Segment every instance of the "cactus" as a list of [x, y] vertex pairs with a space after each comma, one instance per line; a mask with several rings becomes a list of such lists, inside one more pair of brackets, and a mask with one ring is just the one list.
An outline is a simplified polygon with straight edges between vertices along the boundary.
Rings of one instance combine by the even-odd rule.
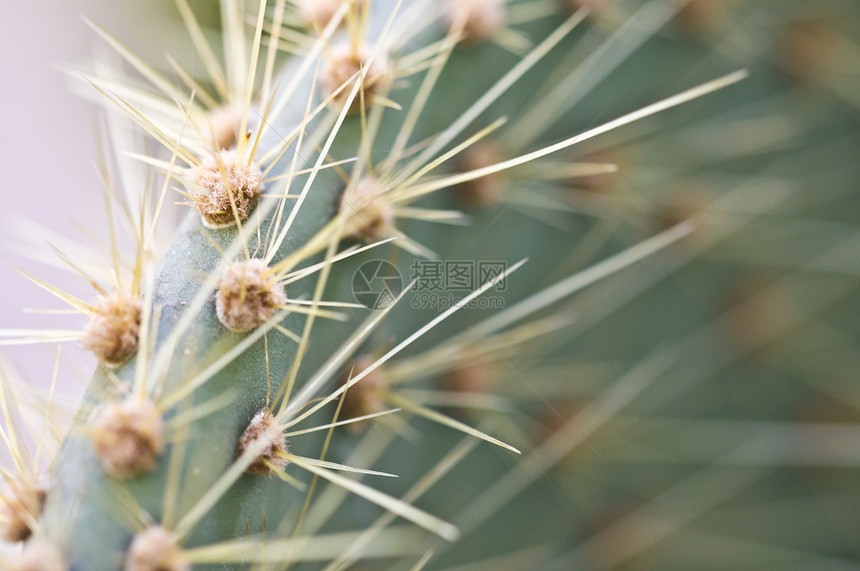
[[[16, 464], [3, 472], [7, 485], [0, 508], [5, 540], [27, 543], [3, 564], [20, 570], [166, 570], [238, 568], [577, 568], [729, 566], [851, 566], [860, 556], [843, 503], [856, 502], [856, 388], [818, 375], [850, 379], [857, 283], [852, 261], [854, 198], [842, 191], [857, 167], [840, 158], [857, 140], [856, 69], [839, 62], [860, 54], [846, 30], [860, 14], [846, 4], [828, 4], [843, 23], [798, 18], [795, 6], [776, 1], [750, 6], [717, 1], [515, 2], [344, 1], [220, 3], [222, 59], [186, 0], [175, 1], [206, 74], [198, 78], [175, 61], [169, 79], [96, 23], [92, 27], [122, 58], [126, 67], [85, 70], [88, 89], [161, 146], [134, 154], [161, 182], [118, 178], [139, 188], [113, 188], [118, 158], [103, 162], [113, 246], [107, 270], [62, 257], [96, 286], [98, 299], [89, 303], [32, 278], [89, 318], [83, 331], [3, 332], [10, 343], [78, 340], [101, 361], [43, 485], [24, 443], [23, 389], [3, 374], [4, 440]], [[809, 165], [841, 167], [824, 199], [809, 198]], [[130, 228], [131, 256], [121, 256], [116, 219]], [[844, 421], [814, 410], [815, 399], [844, 408]], [[845, 536], [811, 533], [824, 523], [839, 526]], [[174, 225], [168, 213], [176, 196], [185, 218]]]

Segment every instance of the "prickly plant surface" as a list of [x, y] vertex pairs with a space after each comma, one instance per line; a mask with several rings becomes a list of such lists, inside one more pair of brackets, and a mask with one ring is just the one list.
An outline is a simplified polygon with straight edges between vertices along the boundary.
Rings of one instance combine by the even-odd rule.
[[[33, 278], [90, 319], [83, 332], [2, 332], [12, 342], [78, 340], [101, 359], [76, 418], [44, 476], [26, 447], [27, 403], [50, 419], [52, 396], [40, 405], [4, 371], [2, 407], [10, 462], [0, 512], [6, 541], [28, 541], [3, 563], [13, 569], [133, 570], [343, 568], [560, 569], [734, 567], [850, 567], [860, 556], [856, 543], [857, 460], [856, 320], [847, 319], [857, 307], [855, 164], [845, 158], [857, 145], [858, 85], [857, 6], [832, 1], [813, 14], [792, 3], [707, 1], [530, 2], [474, 1], [220, 2], [218, 9], [175, 1], [201, 69], [161, 71], [96, 24], [92, 27], [122, 58], [123, 66], [84, 70], [90, 92], [152, 139], [161, 151], [133, 154], [160, 182], [116, 177], [139, 188], [114, 188], [119, 159], [104, 160], [111, 245], [105, 268], [64, 260], [96, 286], [99, 300], [89, 303]], [[127, 225], [134, 242], [127, 257], [114, 236], [117, 219]], [[169, 203], [182, 202], [184, 221], [170, 224]], [[218, 22], [218, 42], [202, 23]]]

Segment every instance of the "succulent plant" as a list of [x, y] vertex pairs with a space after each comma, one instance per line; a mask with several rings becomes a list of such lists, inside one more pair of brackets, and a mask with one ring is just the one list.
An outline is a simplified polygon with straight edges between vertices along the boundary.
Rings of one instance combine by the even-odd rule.
[[[513, 569], [755, 567], [851, 568], [860, 558], [856, 538], [858, 394], [853, 369], [857, 340], [856, 198], [851, 194], [858, 132], [858, 48], [852, 38], [860, 11], [849, 3], [820, 3], [833, 17], [801, 15], [798, 3], [652, 0], [555, 2], [550, 0], [220, 2], [218, 13], [175, 0], [203, 73], [172, 60], [172, 75], [151, 66], [105, 29], [92, 24], [125, 65], [84, 71], [89, 91], [160, 145], [133, 154], [156, 175], [145, 181], [111, 174], [123, 164], [108, 157], [102, 167], [110, 219], [109, 262], [99, 268], [62, 253], [63, 261], [97, 287], [98, 300], [88, 303], [32, 277], [90, 319], [82, 331], [1, 332], [10, 343], [78, 341], [101, 361], [45, 479], [26, 448], [24, 390], [4, 373], [2, 408], [10, 460], [0, 512], [4, 540], [27, 543], [3, 563], [18, 570], [376, 568]], [[114, 227], [125, 223], [133, 242], [126, 255]], [[221, 50], [201, 21], [220, 22]], [[166, 213], [175, 200], [186, 211], [176, 225]], [[51, 412], [52, 395], [33, 409]]]

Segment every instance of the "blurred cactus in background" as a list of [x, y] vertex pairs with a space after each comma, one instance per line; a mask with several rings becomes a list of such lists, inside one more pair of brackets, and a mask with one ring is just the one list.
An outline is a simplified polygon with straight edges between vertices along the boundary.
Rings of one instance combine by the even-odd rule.
[[105, 106], [105, 156], [98, 162], [108, 220], [78, 243], [66, 238], [52, 253], [94, 288], [93, 299], [81, 299], [35, 276], [26, 276], [86, 318], [81, 330], [0, 330], [5, 345], [75, 342], [100, 360], [73, 422], [60, 395], [29, 387], [16, 367], [0, 366], [4, 490], [0, 499], [3, 568], [19, 570], [356, 569], [852, 569], [860, 565], [860, 390], [854, 365], [860, 350], [858, 150], [860, 143], [860, 5], [847, 1], [614, 0], [466, 0], [300, 0], [175, 2], [187, 34], [187, 51], [152, 63], [95, 22], [90, 26], [117, 55], [74, 70], [86, 94]]

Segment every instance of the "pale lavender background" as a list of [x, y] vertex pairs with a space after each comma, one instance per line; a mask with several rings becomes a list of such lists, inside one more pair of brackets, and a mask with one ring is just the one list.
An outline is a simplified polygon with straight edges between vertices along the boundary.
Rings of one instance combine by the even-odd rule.
[[[23, 307], [63, 309], [65, 304], [19, 275], [15, 268], [22, 268], [85, 299], [92, 299], [95, 291], [79, 278], [16, 255], [11, 250], [15, 241], [13, 221], [20, 213], [71, 237], [75, 232], [65, 219], [72, 216], [104, 236], [104, 213], [94, 163], [95, 155], [96, 107], [71, 91], [75, 81], [60, 71], [63, 66], [83, 63], [99, 50], [105, 50], [105, 45], [81, 19], [84, 14], [111, 30], [147, 58], [164, 62], [164, 52], [178, 50], [177, 21], [168, 2], [147, 0], [142, 2], [81, 0], [59, 0], [32, 2], [1, 0], [0, 15], [0, 75], [3, 84], [0, 93], [0, 164], [3, 170], [0, 218], [0, 328], [80, 328], [85, 320], [82, 316], [33, 315], [22, 312]], [[30, 380], [45, 387], [49, 383], [57, 345], [2, 348], [3, 357]], [[80, 353], [75, 343], [63, 344], [63, 355], [73, 371], [61, 373], [62, 393], [79, 395], [93, 365], [92, 359]]]

